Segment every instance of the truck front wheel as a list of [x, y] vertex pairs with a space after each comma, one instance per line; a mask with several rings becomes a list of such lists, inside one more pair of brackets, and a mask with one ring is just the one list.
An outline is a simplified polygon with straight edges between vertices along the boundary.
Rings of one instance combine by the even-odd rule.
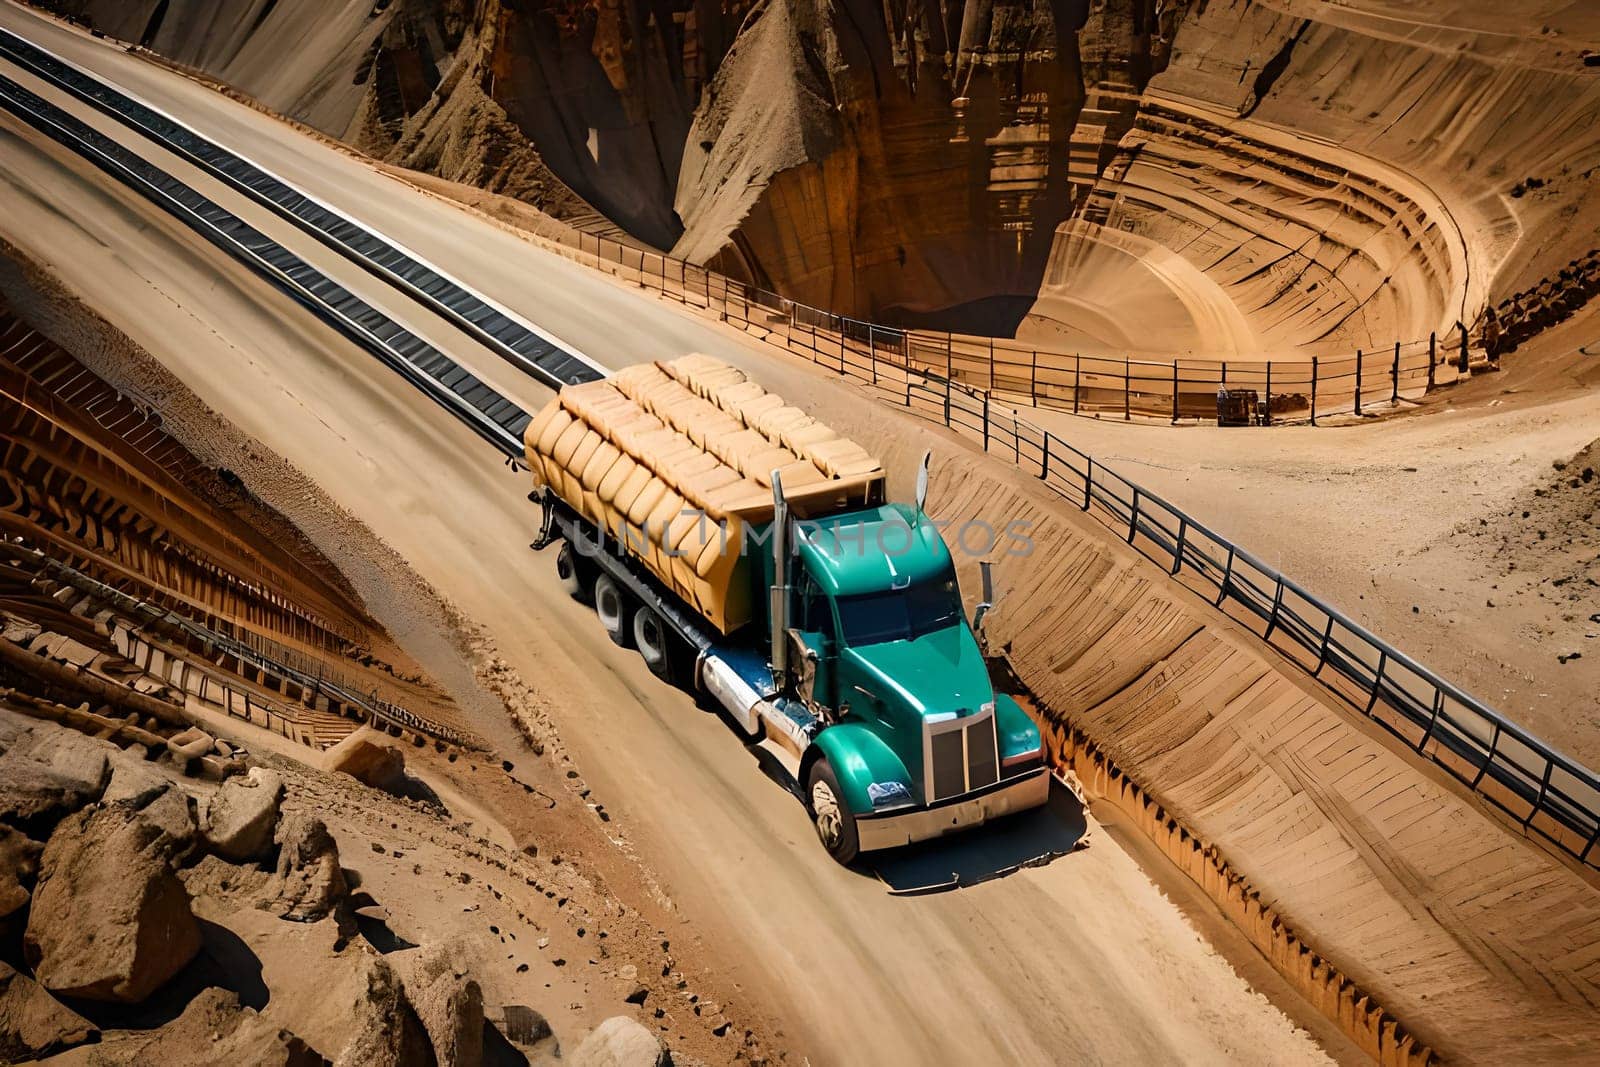
[[826, 759], [822, 757], [813, 764], [807, 776], [806, 794], [814, 828], [823, 846], [838, 863], [847, 865], [854, 861], [859, 852], [859, 837], [855, 818], [843, 799], [843, 792], [831, 767]]
[[612, 642], [621, 647], [627, 647], [631, 636], [629, 604], [625, 593], [608, 574], [602, 573], [596, 578], [594, 586], [594, 602], [598, 617]]
[[569, 542], [563, 542], [556, 560], [557, 575], [563, 589], [572, 597], [581, 601], [588, 598], [592, 573], [586, 573], [586, 568], [592, 568], [592, 562], [582, 561]]

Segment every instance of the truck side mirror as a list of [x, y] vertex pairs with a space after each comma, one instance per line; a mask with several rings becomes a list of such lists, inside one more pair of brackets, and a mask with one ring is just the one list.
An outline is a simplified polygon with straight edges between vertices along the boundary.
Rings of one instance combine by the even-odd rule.
[[981, 599], [976, 607], [972, 622], [972, 627], [981, 644], [986, 646], [983, 628], [986, 617], [993, 605], [992, 565], [990, 561], [980, 561], [981, 587]]

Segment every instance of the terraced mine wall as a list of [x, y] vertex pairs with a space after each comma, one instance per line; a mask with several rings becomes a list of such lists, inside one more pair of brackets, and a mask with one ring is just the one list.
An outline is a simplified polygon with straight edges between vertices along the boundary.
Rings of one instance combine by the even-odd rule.
[[[0, 558], [0, 674], [6, 687], [34, 694], [45, 708], [87, 699], [112, 721], [125, 714], [151, 731], [203, 720], [205, 713], [239, 718], [311, 748], [328, 749], [365, 722], [418, 743], [473, 744], [446, 695], [398, 675], [415, 670], [364, 611], [338, 574], [292, 529], [221, 471], [210, 469], [164, 431], [155, 409], [110, 386], [4, 304], [0, 304], [0, 526], [8, 534]], [[42, 310], [51, 305], [7, 263], [5, 286]]]

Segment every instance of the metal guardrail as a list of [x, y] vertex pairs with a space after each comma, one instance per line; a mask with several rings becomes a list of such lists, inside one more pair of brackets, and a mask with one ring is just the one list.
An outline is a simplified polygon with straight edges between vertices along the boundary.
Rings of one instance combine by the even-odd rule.
[[1288, 424], [1341, 415], [1361, 416], [1417, 400], [1438, 388], [1470, 377], [1478, 353], [1469, 341], [1478, 324], [1457, 325], [1445, 334], [1363, 350], [1326, 352], [1300, 359], [1218, 359], [1098, 354], [1033, 347], [1008, 339], [884, 325], [818, 308], [672, 257], [547, 220], [530, 229], [540, 238], [573, 250], [606, 272], [683, 304], [707, 310], [779, 347], [808, 354], [819, 363], [853, 362], [925, 373], [1031, 406], [1075, 414], [1183, 421], [1217, 419], [1217, 392], [1255, 393], [1261, 425]]
[[[724, 316], [754, 324], [751, 313], [789, 324], [784, 346], [795, 352], [793, 330], [809, 327], [811, 362], [868, 385], [918, 415], [981, 442], [984, 451], [1006, 453], [1055, 492], [1116, 531], [1133, 547], [1180, 579], [1216, 592], [1214, 602], [1343, 698], [1535, 833], [1591, 867], [1600, 867], [1600, 777], [1401, 652], [1241, 548], [1157, 496], [1046, 431], [995, 405], [991, 391], [958, 379], [952, 336], [928, 359], [928, 335], [845, 319], [657, 255], [661, 291], [667, 291], [667, 263], [676, 262], [686, 302], [691, 270], [703, 279], [704, 307], [719, 305]], [[525, 411], [505, 420], [506, 401], [458, 366], [209, 200], [8, 80], [0, 77], [0, 103], [175, 215], [402, 374], [509, 456], [520, 456]], [[449, 309], [448, 278], [425, 288], [375, 271], [434, 309]], [[336, 242], [370, 232], [344, 219], [320, 233]], [[648, 286], [647, 253], [617, 244], [620, 265], [628, 253], [638, 257], [640, 284]], [[117, 110], [135, 103], [97, 82], [105, 91], [95, 105]], [[228, 181], [261, 200], [263, 184], [232, 173]], [[836, 332], [837, 353], [817, 345], [817, 327]], [[1399, 395], [1400, 353], [1396, 350], [1390, 394]], [[1361, 358], [1355, 364], [1357, 411], [1361, 396]], [[205, 141], [178, 153], [199, 160]], [[1131, 411], [1131, 392], [1124, 388], [1124, 413]], [[353, 247], [353, 258], [367, 259], [367, 252]], [[1429, 387], [1437, 358], [1429, 356]], [[293, 212], [306, 228], [318, 224]], [[933, 360], [946, 359], [942, 377]]]

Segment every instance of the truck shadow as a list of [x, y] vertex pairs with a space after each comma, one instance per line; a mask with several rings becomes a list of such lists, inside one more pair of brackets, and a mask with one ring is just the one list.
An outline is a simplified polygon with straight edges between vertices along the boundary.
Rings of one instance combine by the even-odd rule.
[[856, 866], [877, 876], [893, 895], [915, 895], [960, 889], [1012, 874], [1022, 868], [1042, 866], [1075, 849], [1088, 828], [1083, 807], [1070, 790], [1053, 781], [1046, 805], [948, 838], [938, 839], [864, 856]]

